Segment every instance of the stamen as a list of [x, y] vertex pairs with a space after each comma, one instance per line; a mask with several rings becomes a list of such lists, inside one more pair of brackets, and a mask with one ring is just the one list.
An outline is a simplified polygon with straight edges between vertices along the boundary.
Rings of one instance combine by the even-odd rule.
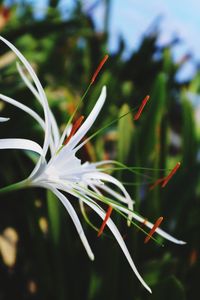
[[149, 241], [156, 230], [159, 226], [163, 220], [163, 217], [159, 217], [150, 231], [148, 235], [145, 239], [144, 242], [145, 244]]
[[109, 218], [111, 214], [113, 209], [112, 206], [109, 206], [106, 214], [102, 224], [100, 228], [97, 236], [100, 237], [103, 232], [104, 229]]
[[150, 98], [150, 97], [148, 94], [143, 100], [138, 110], [138, 111], [134, 117], [134, 119], [135, 121], [139, 119], [142, 112], [147, 102]]
[[158, 184], [162, 183], [161, 187], [164, 188], [172, 177], [177, 171], [179, 168], [181, 164], [179, 161], [174, 168], [172, 170], [166, 177], [158, 179], [153, 185], [151, 185], [149, 189], [151, 190], [155, 188]]
[[84, 116], [80, 116], [82, 117], [79, 117], [73, 126], [69, 135], [65, 140], [63, 144], [64, 145], [65, 145], [69, 142], [72, 137], [76, 132], [81, 125], [84, 119]]
[[165, 180], [165, 178], [159, 178], [161, 179], [157, 179], [155, 183], [149, 187], [149, 190], [153, 190], [154, 188]]
[[107, 60], [109, 56], [107, 55], [106, 54], [98, 66], [92, 77], [90, 84], [90, 85], [93, 84], [98, 74]]
[[162, 188], [164, 188], [175, 173], [176, 173], [180, 166], [180, 162], [178, 162], [171, 172], [170, 172], [168, 176], [166, 176], [162, 185]]

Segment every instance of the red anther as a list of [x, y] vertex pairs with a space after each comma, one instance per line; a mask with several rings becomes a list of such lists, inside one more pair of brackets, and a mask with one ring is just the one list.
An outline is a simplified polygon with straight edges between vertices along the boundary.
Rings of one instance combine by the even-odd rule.
[[162, 185], [162, 188], [164, 188], [169, 181], [175, 173], [176, 173], [180, 166], [180, 162], [178, 162], [171, 172], [170, 172], [168, 176], [166, 176]]
[[155, 189], [154, 188], [165, 180], [165, 178], [159, 178], [161, 179], [157, 179], [155, 183], [148, 188], [151, 190]]
[[107, 222], [110, 217], [111, 214], [113, 209], [112, 206], [109, 206], [104, 219], [100, 228], [98, 232], [98, 235], [96, 236], [100, 237], [103, 232]]
[[135, 121], [139, 119], [144, 108], [147, 102], [150, 98], [150, 97], [148, 94], [143, 100], [138, 110], [138, 111], [134, 117], [134, 119]]
[[106, 54], [98, 66], [92, 77], [90, 84], [93, 84], [98, 74], [107, 60], [109, 56], [107, 55]]
[[148, 237], [147, 235], [144, 241], [145, 244], [149, 241], [156, 230], [160, 225], [163, 220], [163, 217], [159, 217], [150, 231], [148, 235]]
[[79, 117], [78, 119], [73, 126], [69, 135], [64, 142], [63, 145], [66, 145], [70, 140], [75, 133], [81, 125], [84, 119], [84, 116]]
[[166, 177], [158, 179], [153, 185], [151, 185], [149, 189], [151, 190], [155, 188], [158, 184], [162, 183], [161, 187], [164, 188], [172, 177], [177, 171], [179, 168], [181, 164], [179, 161], [174, 168], [172, 170]]

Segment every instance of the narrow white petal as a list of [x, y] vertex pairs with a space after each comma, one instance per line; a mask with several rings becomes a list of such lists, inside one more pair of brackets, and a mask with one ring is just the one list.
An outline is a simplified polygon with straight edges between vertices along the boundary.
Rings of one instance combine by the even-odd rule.
[[[0, 99], [4, 100], [3, 101], [8, 103], [24, 111], [34, 118], [37, 121], [44, 131], [45, 131], [46, 126], [45, 123], [41, 117], [34, 111], [27, 106], [21, 103], [20, 102], [13, 99], [2, 94], [0, 94]], [[55, 152], [55, 148], [56, 149], [52, 140], [52, 137], [50, 137], [50, 146], [52, 154]]]
[[60, 148], [63, 144], [66, 138], [70, 133], [72, 128], [72, 124], [70, 124], [66, 126], [64, 130], [60, 139], [60, 140], [58, 148]]
[[[133, 206], [134, 202], [131, 198], [130, 196], [123, 185], [122, 185], [120, 181], [117, 180], [117, 179], [110, 175], [105, 173], [99, 172], [94, 172], [91, 174], [85, 174], [84, 176], [85, 178], [90, 177], [88, 178], [96, 179], [112, 183], [113, 184], [119, 188], [123, 193], [125, 197], [124, 198], [124, 199], [128, 205], [128, 208], [132, 211], [133, 210]], [[128, 214], [128, 218], [127, 222], [129, 226], [130, 226], [132, 218], [132, 214], [131, 212]]]
[[127, 201], [125, 197], [120, 194], [116, 192], [115, 191], [104, 184], [104, 185], [99, 186], [101, 190], [103, 190], [111, 195], [113, 198], [114, 200], [114, 198], [124, 203], [127, 203]]
[[[98, 195], [102, 196], [102, 194], [97, 188], [95, 185], [89, 183], [90, 189], [91, 187], [93, 191]], [[102, 188], [103, 185], [102, 184], [100, 188]]]
[[124, 187], [121, 183], [121, 182], [117, 180], [117, 179], [110, 175], [102, 172], [93, 172], [90, 174], [86, 174], [85, 173], [84, 178], [92, 179], [95, 179], [111, 183], [118, 187], [123, 193], [125, 195], [125, 199], [127, 203], [130, 201], [132, 202], [132, 198], [131, 200], [130, 196]]
[[20, 109], [24, 111], [34, 118], [40, 125], [43, 129], [45, 128], [45, 124], [41, 117], [31, 109], [27, 106], [21, 103], [20, 102], [13, 99], [2, 94], [0, 94], [0, 99], [14, 106], [19, 108]]
[[82, 242], [90, 259], [93, 260], [94, 260], [94, 255], [92, 251], [85, 235], [81, 224], [77, 215], [73, 207], [67, 198], [60, 192], [56, 189], [55, 188], [51, 188], [52, 192], [57, 196], [65, 207], [69, 214], [76, 228]]
[[[46, 156], [46, 152], [47, 153], [49, 145], [51, 130], [51, 126], [49, 112], [49, 108], [45, 93], [39, 80], [33, 69], [29, 63], [26, 59], [14, 45], [7, 40], [1, 36], [0, 35], [0, 40], [2, 40], [18, 57], [24, 65], [28, 71], [34, 82], [36, 86], [41, 99], [45, 117], [45, 122], [46, 126], [45, 135], [43, 146], [43, 151]], [[37, 163], [40, 164], [40, 162]]]
[[37, 153], [41, 156], [43, 155], [43, 150], [40, 146], [40, 145], [33, 141], [27, 139], [13, 138], [9, 138], [7, 139], [0, 139], [0, 149], [15, 149], [28, 150], [33, 151]]
[[[151, 293], [151, 289], [149, 287], [145, 282], [139, 273], [132, 259], [124, 241], [118, 229], [110, 217], [106, 223], [107, 225], [113, 234], [121, 248], [132, 269], [144, 287]], [[89, 201], [88, 201], [84, 198], [82, 198], [82, 201], [86, 203], [89, 206], [104, 220], [106, 213], [93, 203]]]
[[42, 106], [42, 99], [41, 101], [40, 96], [38, 92], [27, 77], [24, 72], [22, 68], [18, 62], [16, 62], [17, 69], [22, 79], [26, 85], [32, 93], [40, 103]]
[[67, 147], [74, 148], [86, 134], [89, 130], [95, 121], [101, 110], [106, 98], [106, 89], [105, 85], [102, 89], [101, 93], [93, 109], [85, 121], [79, 129], [71, 139], [68, 144]]
[[9, 118], [0, 117], [0, 122], [5, 122], [9, 120]]
[[[17, 68], [20, 75], [22, 79], [26, 85], [36, 98], [40, 103], [42, 106], [43, 104], [41, 103], [43, 103], [41, 99], [39, 94], [35, 88], [25, 74], [19, 63], [17, 63]], [[57, 148], [60, 138], [60, 136], [58, 126], [56, 122], [55, 118], [51, 110], [50, 111], [50, 116], [52, 128], [53, 138], [54, 136], [54, 147]]]
[[104, 160], [94, 163], [93, 164], [97, 167], [103, 165], [116, 164], [116, 161], [110, 160]]
[[[167, 233], [163, 230], [159, 228], [158, 228], [154, 231], [156, 232], [164, 238], [174, 243], [182, 245], [187, 243], [185, 241], [179, 240], [175, 238], [169, 234]], [[131, 212], [133, 218], [146, 226], [151, 229], [154, 225], [154, 224], [148, 221], [144, 218], [140, 216], [133, 212]], [[113, 206], [120, 210], [121, 211], [129, 215], [130, 211], [124, 207], [113, 204]]]
[[[118, 200], [122, 202], [126, 202], [126, 199], [121, 195], [110, 188], [109, 187], [108, 188], [105, 184], [101, 186], [101, 189], [108, 193], [112, 196]], [[131, 226], [132, 214], [133, 213], [129, 212], [127, 221], [127, 225], [130, 226]], [[132, 202], [129, 202], [128, 205], [129, 210], [133, 211], [134, 202], [132, 199]]]
[[[163, 230], [159, 228], [157, 228], [155, 232], [156, 232], [163, 237], [168, 240], [174, 243], [179, 244], [186, 244], [186, 242], [179, 240], [175, 238], [169, 234], [167, 233]], [[142, 217], [137, 215], [138, 214], [133, 213], [133, 218], [140, 222], [144, 224], [149, 228], [151, 229], [154, 225], [155, 224], [153, 224]]]

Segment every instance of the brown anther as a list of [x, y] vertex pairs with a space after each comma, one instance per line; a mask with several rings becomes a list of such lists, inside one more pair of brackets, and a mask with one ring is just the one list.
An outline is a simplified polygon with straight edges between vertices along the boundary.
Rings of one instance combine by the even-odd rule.
[[65, 145], [69, 142], [72, 137], [76, 132], [81, 125], [84, 119], [84, 116], [80, 116], [82, 117], [79, 117], [72, 127], [71, 131], [69, 135], [65, 140], [63, 144], [64, 145]]
[[150, 97], [148, 94], [143, 100], [135, 116], [134, 115], [134, 119], [135, 121], [139, 119], [144, 108], [147, 102], [150, 98]]
[[165, 178], [160, 178], [156, 180], [157, 181], [148, 188], [151, 190], [155, 189], [154, 188], [165, 180]]
[[166, 186], [169, 181], [177, 171], [179, 168], [181, 164], [179, 161], [176, 165], [166, 177], [157, 179], [155, 183], [152, 185], [151, 185], [149, 189], [151, 190], [154, 189], [157, 185], [162, 183], [161, 187], [164, 188]]
[[163, 217], [159, 217], [153, 226], [148, 235], [148, 237], [147, 235], [144, 241], [145, 245], [152, 237], [152, 236], [156, 230], [160, 225], [163, 220]]
[[107, 55], [106, 54], [98, 66], [92, 77], [90, 84], [93, 84], [98, 74], [107, 60], [109, 56]]
[[179, 161], [176, 165], [169, 174], [169, 175], [166, 176], [162, 185], [162, 188], [164, 188], [175, 173], [176, 173], [180, 166], [180, 162]]
[[96, 236], [100, 237], [103, 232], [107, 222], [110, 217], [111, 214], [113, 209], [112, 206], [109, 206], [104, 219], [100, 228], [98, 232], [98, 235]]

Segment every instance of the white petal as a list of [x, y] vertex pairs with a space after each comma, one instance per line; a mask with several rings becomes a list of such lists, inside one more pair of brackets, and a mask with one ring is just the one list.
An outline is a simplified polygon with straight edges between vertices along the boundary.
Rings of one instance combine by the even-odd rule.
[[[17, 68], [20, 75], [22, 79], [27, 86], [36, 98], [43, 106], [42, 101], [39, 94], [35, 88], [25, 74], [19, 63], [17, 63]], [[50, 111], [50, 116], [52, 128], [52, 131], [54, 139], [54, 147], [57, 148], [60, 138], [60, 136], [58, 126], [56, 122], [55, 118], [51, 110]]]
[[5, 122], [9, 120], [9, 118], [0, 117], [0, 122]]
[[72, 128], [72, 124], [67, 124], [67, 125], [64, 130], [60, 139], [58, 148], [60, 148], [63, 144], [67, 136], [69, 136], [70, 133]]
[[[149, 287], [145, 282], [139, 273], [132, 259], [124, 241], [121, 235], [113, 221], [109, 218], [106, 224], [108, 224], [107, 225], [115, 237], [122, 250], [132, 269], [144, 287], [151, 293], [151, 289]], [[106, 213], [93, 203], [92, 203], [84, 198], [82, 198], [83, 203], [84, 202], [89, 206], [104, 220]]]
[[[157, 228], [155, 232], [156, 232], [163, 237], [168, 240], [174, 243], [179, 244], [186, 244], [186, 242], [179, 240], [170, 235], [161, 229], [159, 228]], [[149, 228], [151, 229], [154, 225], [155, 224], [153, 224], [142, 217], [137, 215], [138, 214], [133, 213], [133, 218], [140, 222], [144, 224]]]
[[117, 164], [119, 164], [115, 161], [111, 160], [104, 160], [94, 163], [93, 164], [97, 167], [102, 165]]
[[106, 193], [110, 194], [113, 198], [114, 200], [114, 198], [124, 203], [127, 203], [127, 201], [125, 197], [120, 194], [116, 192], [115, 191], [115, 190], [110, 188], [104, 184], [98, 187], [100, 188], [100, 189], [105, 191]]
[[91, 260], [94, 260], [94, 255], [92, 251], [85, 235], [81, 224], [77, 215], [73, 207], [66, 197], [60, 192], [56, 189], [55, 188], [51, 188], [52, 192], [57, 196], [65, 207], [69, 214], [76, 228], [82, 242], [86, 250], [88, 255]]
[[[46, 123], [45, 132], [45, 137], [43, 145], [43, 150], [45, 156], [48, 150], [50, 138], [51, 130], [50, 118], [49, 113], [49, 108], [45, 93], [39, 80], [33, 69], [29, 63], [26, 59], [19, 51], [14, 45], [7, 40], [1, 36], [0, 35], [0, 40], [2, 40], [18, 57], [24, 65], [28, 71], [34, 82], [38, 90], [39, 96], [40, 94], [40, 99], [41, 99], [45, 117], [45, 125]], [[38, 164], [40, 164], [39, 161]]]
[[[163, 230], [159, 228], [158, 228], [154, 231], [156, 232], [164, 238], [174, 243], [182, 245], [187, 243], [185, 242], [177, 239], [167, 233]], [[146, 226], [151, 229], [154, 225], [154, 224], [148, 221], [144, 218], [140, 216], [133, 212], [132, 211], [132, 216], [133, 218]], [[113, 204], [112, 205], [121, 211], [126, 213], [127, 214], [131, 213], [124, 207]]]
[[89, 130], [95, 121], [101, 110], [106, 98], [106, 89], [105, 85], [102, 89], [101, 93], [93, 109], [85, 121], [69, 142], [66, 147], [70, 147], [71, 149], [75, 147], [86, 134]]
[[[27, 106], [21, 103], [20, 102], [13, 99], [2, 94], [0, 94], [0, 99], [4, 100], [3, 101], [8, 103], [24, 111], [34, 118], [39, 124], [43, 129], [45, 131], [46, 126], [42, 118], [34, 111]], [[52, 155], [55, 151], [55, 149], [56, 149], [52, 140], [52, 137], [50, 137], [50, 144]]]
[[20, 102], [13, 99], [2, 94], [0, 94], [0, 99], [3, 100], [3, 101], [8, 103], [19, 108], [27, 113], [35, 119], [40, 125], [43, 129], [45, 128], [45, 124], [41, 117], [31, 109], [27, 106], [21, 103]]
[[43, 155], [43, 150], [40, 146], [40, 145], [33, 141], [27, 139], [13, 138], [9, 138], [7, 139], [0, 139], [0, 149], [15, 149], [28, 150], [33, 151], [37, 153], [41, 156]]
[[[125, 197], [124, 198], [124, 199], [128, 205], [128, 207], [132, 212], [133, 208], [133, 205], [134, 201], [133, 201], [123, 185], [122, 185], [120, 181], [117, 180], [117, 179], [110, 175], [105, 173], [99, 172], [94, 172], [90, 174], [86, 174], [85, 173], [84, 178], [89, 178], [96, 179], [112, 183], [113, 184], [119, 188], [123, 193]], [[131, 212], [128, 214], [128, 218], [127, 222], [130, 227], [132, 217], [132, 213]]]

